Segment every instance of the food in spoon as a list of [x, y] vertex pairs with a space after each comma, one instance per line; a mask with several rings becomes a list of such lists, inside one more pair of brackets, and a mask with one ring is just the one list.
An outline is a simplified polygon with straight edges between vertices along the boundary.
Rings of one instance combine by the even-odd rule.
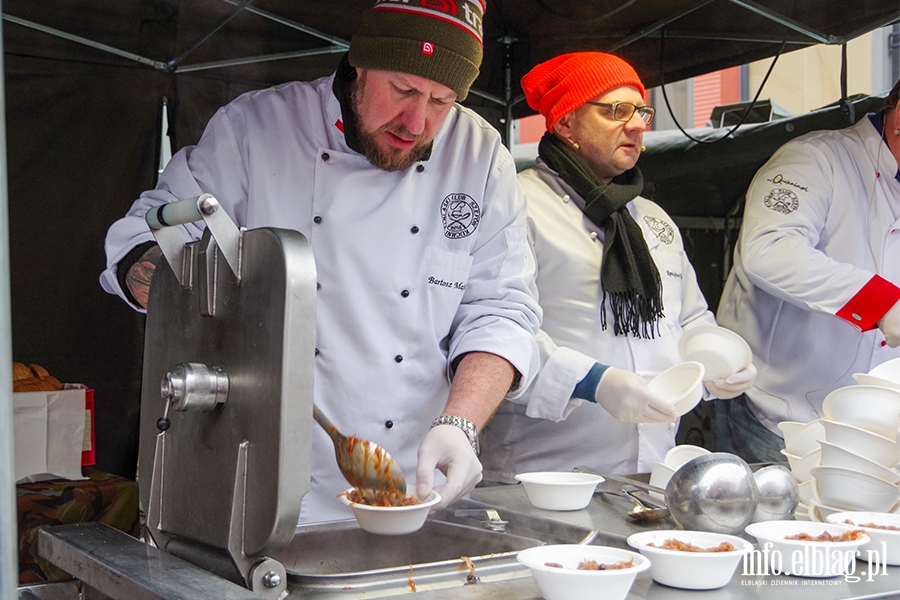
[[392, 458], [383, 448], [366, 440], [361, 440], [354, 435], [349, 435], [342, 441], [340, 451], [352, 458], [358, 445], [364, 459], [364, 472], [368, 472], [370, 467], [376, 474], [378, 482], [378, 489], [371, 489], [365, 486], [365, 482], [352, 470], [348, 468], [343, 471], [344, 476], [355, 489], [354, 491], [359, 500], [347, 497], [353, 502], [376, 506], [404, 506], [418, 504], [418, 500], [413, 496], [408, 496], [399, 489], [398, 481], [391, 475]]
[[675, 539], [666, 539], [661, 545], [649, 544], [651, 547], [663, 549], [690, 552], [730, 552], [735, 550], [735, 546], [728, 542], [722, 542], [717, 547], [707, 548], [702, 548], [696, 545]]

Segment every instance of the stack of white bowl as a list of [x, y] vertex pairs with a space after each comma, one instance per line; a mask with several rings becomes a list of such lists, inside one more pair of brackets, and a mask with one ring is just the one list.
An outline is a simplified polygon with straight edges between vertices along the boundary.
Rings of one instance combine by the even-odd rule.
[[800, 504], [794, 516], [797, 520], [807, 519], [824, 522], [829, 515], [846, 511], [868, 511], [882, 513], [900, 513], [900, 402], [900, 360], [894, 360], [877, 367], [867, 374], [854, 374], [860, 385], [839, 388], [828, 395], [823, 402], [824, 418], [807, 424], [788, 422], [778, 424], [785, 437], [785, 450], [792, 472], [800, 485]]

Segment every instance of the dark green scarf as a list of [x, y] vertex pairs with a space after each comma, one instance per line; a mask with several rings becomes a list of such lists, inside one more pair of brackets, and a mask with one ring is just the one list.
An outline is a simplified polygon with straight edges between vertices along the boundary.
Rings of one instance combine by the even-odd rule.
[[663, 315], [662, 287], [659, 272], [651, 256], [641, 229], [627, 210], [627, 204], [641, 193], [643, 186], [642, 174], [636, 167], [615, 178], [607, 185], [600, 184], [583, 160], [579, 157], [555, 135], [546, 132], [539, 144], [539, 156], [570, 186], [584, 199], [583, 213], [595, 224], [605, 230], [604, 253], [601, 269], [601, 283], [603, 291], [601, 306], [601, 326], [606, 329], [606, 302], [608, 298], [614, 318], [614, 335], [631, 335], [648, 339], [654, 338], [658, 332], [658, 321]]

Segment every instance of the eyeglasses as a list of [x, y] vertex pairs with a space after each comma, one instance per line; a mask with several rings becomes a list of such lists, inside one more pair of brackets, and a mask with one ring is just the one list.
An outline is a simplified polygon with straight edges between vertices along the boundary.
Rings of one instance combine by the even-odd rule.
[[613, 117], [616, 121], [627, 122], [631, 120], [636, 112], [638, 113], [645, 124], [650, 124], [655, 114], [655, 109], [649, 106], [638, 106], [634, 104], [626, 102], [620, 102], [611, 104], [592, 101], [588, 101], [585, 103], [612, 110]]

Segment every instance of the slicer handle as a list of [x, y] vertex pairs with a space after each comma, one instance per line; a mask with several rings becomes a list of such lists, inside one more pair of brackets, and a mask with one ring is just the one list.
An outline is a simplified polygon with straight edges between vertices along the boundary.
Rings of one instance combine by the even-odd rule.
[[[201, 209], [205, 212], [209, 211], [210, 201], [217, 204], [212, 194], [205, 194], [196, 197], [169, 203], [153, 207], [147, 212], [145, 218], [150, 228], [156, 231], [165, 227], [183, 224], [202, 220]], [[213, 213], [218, 207], [217, 206], [212, 209]]]

